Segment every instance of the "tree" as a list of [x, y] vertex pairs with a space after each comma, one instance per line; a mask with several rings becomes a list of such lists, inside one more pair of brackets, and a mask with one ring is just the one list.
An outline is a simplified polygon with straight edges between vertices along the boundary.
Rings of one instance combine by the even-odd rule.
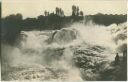
[[2, 38], [4, 41], [5, 42], [12, 45], [14, 44], [17, 38], [20, 34], [22, 23], [23, 19], [21, 14], [15, 14], [17, 15], [13, 14], [11, 15], [10, 15], [4, 18], [2, 22], [2, 31], [3, 35]]
[[51, 15], [49, 14], [51, 13], [47, 12], [47, 16]]
[[49, 11], [48, 13], [45, 9], [44, 14], [45, 16], [49, 16]]
[[72, 16], [75, 16], [76, 14], [76, 6], [74, 4], [72, 7]]
[[77, 5], [76, 11], [76, 15], [79, 16], [79, 7]]
[[61, 16], [61, 10], [62, 12], [61, 8], [59, 8], [59, 12], [58, 16]]
[[83, 11], [80, 11], [80, 16], [83, 16]]
[[62, 17], [64, 16], [64, 11], [60, 8], [56, 7], [55, 12], [56, 10], [56, 15]]
[[62, 9], [60, 7], [59, 12], [59, 16], [62, 17], [63, 17], [64, 13]]
[[61, 10], [61, 17], [64, 17], [64, 12], [65, 11]]
[[44, 14], [46, 17], [47, 15], [47, 11], [45, 9]]
[[59, 15], [59, 8], [57, 6], [55, 10], [56, 11], [56, 15]]

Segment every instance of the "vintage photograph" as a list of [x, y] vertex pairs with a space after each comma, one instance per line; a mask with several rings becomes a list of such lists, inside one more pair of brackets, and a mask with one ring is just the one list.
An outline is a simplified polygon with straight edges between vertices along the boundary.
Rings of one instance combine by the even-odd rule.
[[33, 81], [35, 82], [40, 81], [47, 82], [45, 81], [56, 82], [72, 82], [95, 81], [127, 81], [127, 0], [2, 0], [0, 4], [1, 4], [1, 48], [1, 81]]

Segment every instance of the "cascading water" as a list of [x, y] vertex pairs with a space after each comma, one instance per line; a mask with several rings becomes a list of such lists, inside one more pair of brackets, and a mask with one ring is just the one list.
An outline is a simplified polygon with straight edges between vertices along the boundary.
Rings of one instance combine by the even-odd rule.
[[[125, 25], [112, 25], [107, 27], [105, 26], [98, 25], [91, 23], [85, 24], [87, 25], [76, 23], [78, 24], [73, 24], [71, 27], [62, 29], [57, 31], [25, 31], [21, 32], [21, 38], [20, 47], [15, 47], [5, 46], [5, 44], [2, 48], [3, 50], [2, 54], [4, 54], [5, 58], [4, 58], [7, 64], [8, 65], [2, 65], [3, 67], [3, 72], [7, 74], [2, 75], [2, 79], [7, 80], [49, 80], [47, 81], [56, 80], [62, 81], [66, 80], [75, 81], [92, 80], [96, 80], [100, 78], [101, 77], [100, 72], [105, 70], [111, 67], [110, 64], [114, 59], [115, 55], [115, 52], [117, 52], [117, 47], [122, 44], [119, 41], [120, 41], [121, 39], [122, 43], [126, 40], [126, 37], [119, 37], [121, 34], [125, 36], [126, 36], [126, 29]], [[119, 40], [117, 45], [115, 42], [115, 39]], [[8, 69], [4, 69], [6, 67], [8, 67]]]

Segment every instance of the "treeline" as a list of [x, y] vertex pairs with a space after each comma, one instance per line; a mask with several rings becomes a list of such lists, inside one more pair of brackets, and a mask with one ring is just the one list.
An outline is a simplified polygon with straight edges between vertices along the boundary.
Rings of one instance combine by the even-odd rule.
[[116, 15], [111, 14], [107, 15], [109, 14], [103, 14], [99, 13], [95, 15], [90, 15], [86, 16], [91, 18], [91, 21], [92, 19], [94, 23], [95, 22], [97, 24], [101, 24], [107, 26], [114, 23], [117, 24], [119, 24], [127, 21], [127, 15], [126, 14], [124, 15], [120, 15], [114, 14]]
[[41, 15], [35, 18], [29, 18], [23, 19], [23, 18], [22, 14], [14, 14], [7, 16], [3, 18], [2, 19], [2, 38], [3, 42], [10, 43], [8, 44], [13, 44], [19, 35], [22, 30], [53, 30], [60, 29], [64, 27], [66, 27], [66, 25], [69, 25], [75, 22], [77, 22], [82, 21], [85, 17], [85, 19], [94, 21], [96, 24], [109, 25], [113, 23], [114, 23], [118, 24], [126, 21], [127, 19], [127, 15], [107, 15], [103, 14], [89, 15], [84, 16], [84, 15], [83, 11], [80, 11], [79, 7], [74, 5], [72, 7], [72, 15], [70, 16], [65, 16], [64, 12], [61, 8], [57, 7], [56, 7], [54, 12], [50, 13], [49, 12], [45, 10], [44, 13], [44, 15]]
[[73, 24], [71, 23], [82, 21], [85, 17], [85, 20], [92, 20], [94, 23], [108, 26], [109, 25], [113, 23], [119, 24], [120, 23], [126, 22], [127, 20], [127, 15], [108, 15], [104, 14], [88, 15], [85, 16], [81, 15], [76, 15], [72, 14], [71, 16], [66, 16], [59, 14], [50, 13], [50, 14], [41, 15], [36, 18], [29, 18], [23, 19], [22, 15], [20, 14], [13, 15], [15, 14], [13, 14], [8, 16], [4, 18], [2, 18], [2, 27], [4, 27], [4, 29], [13, 30], [17, 30], [15, 29], [22, 30], [51, 30], [60, 29], [66, 26], [66, 25]]
[[59, 29], [63, 28], [63, 26], [68, 24], [68, 23], [70, 24], [71, 22], [75, 22], [83, 19], [83, 11], [80, 11], [79, 7], [74, 5], [72, 7], [72, 15], [70, 16], [65, 16], [64, 12], [61, 8], [57, 7], [56, 6], [55, 11], [51, 13], [46, 10], [44, 11], [44, 15], [41, 15], [35, 18], [29, 18], [23, 19], [22, 15], [20, 14], [19, 13], [15, 15], [15, 14], [10, 15], [4, 18], [2, 18], [3, 23], [1, 24], [5, 27], [16, 27], [17, 25], [20, 26], [21, 29], [24, 30], [40, 29], [41, 30], [50, 30]]

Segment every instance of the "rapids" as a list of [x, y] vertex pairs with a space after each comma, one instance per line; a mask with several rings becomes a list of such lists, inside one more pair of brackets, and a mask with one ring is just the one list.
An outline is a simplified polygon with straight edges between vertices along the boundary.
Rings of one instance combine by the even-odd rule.
[[71, 26], [67, 28], [64, 28], [60, 30], [46, 31], [22, 31], [21, 33], [19, 45], [16, 47], [5, 45], [2, 46], [2, 53], [4, 56], [3, 58], [5, 63], [2, 66], [2, 79], [5, 80], [26, 80], [53, 81], [73, 81], [94, 80], [99, 80], [101, 76], [102, 77], [100, 73], [105, 70], [113, 68], [110, 64], [113, 60], [114, 62], [115, 53], [119, 52], [120, 53], [123, 51], [119, 48], [123, 46], [122, 45], [126, 44], [125, 46], [127, 45], [126, 41], [127, 37], [126, 32], [127, 32], [127, 28], [125, 23], [118, 25], [114, 24], [109, 26], [104, 26], [91, 23], [86, 24], [76, 23]]

